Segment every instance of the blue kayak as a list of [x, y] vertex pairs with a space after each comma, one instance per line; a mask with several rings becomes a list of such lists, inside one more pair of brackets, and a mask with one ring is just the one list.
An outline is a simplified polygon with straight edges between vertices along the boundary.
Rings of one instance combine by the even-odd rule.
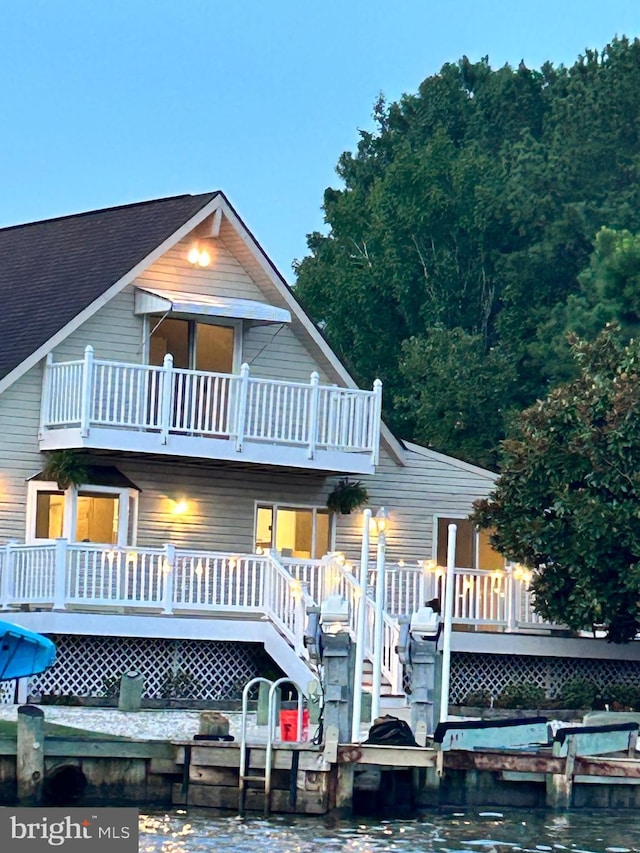
[[56, 648], [53, 642], [41, 635], [0, 619], [0, 681], [30, 676], [43, 671], [53, 665], [56, 655]]

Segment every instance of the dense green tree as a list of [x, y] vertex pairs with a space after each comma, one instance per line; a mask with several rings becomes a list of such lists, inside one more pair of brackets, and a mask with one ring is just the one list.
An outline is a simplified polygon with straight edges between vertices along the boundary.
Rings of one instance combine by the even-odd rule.
[[640, 626], [640, 341], [625, 342], [618, 327], [610, 326], [592, 342], [572, 341], [572, 351], [579, 372], [576, 380], [559, 386], [519, 416], [517, 437], [504, 442], [502, 471], [492, 496], [477, 503], [473, 519], [482, 527], [491, 528], [494, 547], [510, 559], [523, 562], [534, 570], [532, 583], [536, 610], [551, 621], [567, 624], [572, 629], [589, 629], [595, 624], [607, 625], [609, 641], [626, 642], [635, 636]]
[[[603, 227], [640, 233], [640, 40], [616, 39], [601, 52], [588, 51], [569, 68], [548, 63], [538, 70], [505, 66], [494, 71], [487, 60], [449, 64], [392, 105], [380, 99], [374, 107], [375, 131], [361, 133], [357, 150], [340, 156], [337, 171], [343, 187], [325, 190], [324, 207], [328, 233], [308, 236], [309, 255], [296, 264], [296, 293], [361, 383], [369, 385], [377, 375], [385, 382], [385, 414], [400, 433], [476, 463], [479, 444], [484, 464], [495, 464], [506, 421], [502, 415], [545, 395], [550, 384], [567, 378], [573, 368], [562, 339], [571, 318], [588, 306], [593, 321], [599, 315], [578, 275], [588, 266], [596, 233]], [[479, 377], [491, 375], [497, 361], [513, 365], [505, 398], [503, 382], [480, 390], [461, 371], [451, 374], [451, 402], [469, 411], [482, 399], [502, 416], [488, 416], [482, 439], [448, 428], [452, 416], [441, 412], [442, 422], [407, 404], [412, 398], [426, 398], [425, 381], [432, 373], [444, 375], [452, 350], [439, 329], [462, 333], [474, 341], [474, 361]], [[419, 362], [419, 353], [426, 359], [444, 358], [444, 364]]]

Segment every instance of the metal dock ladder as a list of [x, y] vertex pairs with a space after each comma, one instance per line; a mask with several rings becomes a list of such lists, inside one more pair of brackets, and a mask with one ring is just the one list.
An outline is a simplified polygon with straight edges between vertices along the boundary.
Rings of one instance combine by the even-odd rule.
[[[242, 710], [239, 769], [239, 814], [244, 815], [247, 786], [247, 782], [262, 783], [264, 791], [264, 817], [270, 815], [271, 787], [271, 780], [273, 765], [273, 745], [276, 729], [277, 692], [283, 684], [289, 684], [296, 688], [298, 696], [297, 721], [297, 731], [302, 737], [303, 705], [303, 693], [301, 687], [294, 681], [285, 677], [272, 681], [263, 677], [256, 677], [248, 682], [243, 689], [242, 700]], [[257, 768], [251, 769], [251, 748], [247, 744], [247, 727], [248, 699], [251, 688], [260, 683], [269, 684], [269, 692], [267, 734], [265, 753], [265, 766], [263, 775], [257, 772]], [[297, 762], [292, 762], [292, 772], [297, 771]], [[292, 779], [292, 785], [297, 781]]]

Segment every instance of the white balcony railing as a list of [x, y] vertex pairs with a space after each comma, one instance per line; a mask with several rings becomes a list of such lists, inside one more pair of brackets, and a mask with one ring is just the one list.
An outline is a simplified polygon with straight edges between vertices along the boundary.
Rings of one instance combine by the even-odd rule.
[[81, 437], [86, 438], [94, 428], [156, 434], [156, 444], [169, 444], [173, 435], [233, 440], [236, 452], [241, 453], [247, 443], [276, 445], [304, 449], [307, 459], [313, 459], [319, 451], [336, 451], [367, 456], [373, 466], [377, 463], [380, 431], [381, 383], [377, 380], [372, 391], [320, 385], [318, 374], [312, 372], [309, 383], [289, 382], [251, 377], [248, 365], [243, 364], [239, 375], [223, 374], [173, 368], [172, 356], [166, 355], [163, 366], [131, 364], [95, 359], [92, 347], [87, 346], [83, 360], [57, 363], [48, 358], [45, 372], [40, 436], [64, 429], [78, 429]]

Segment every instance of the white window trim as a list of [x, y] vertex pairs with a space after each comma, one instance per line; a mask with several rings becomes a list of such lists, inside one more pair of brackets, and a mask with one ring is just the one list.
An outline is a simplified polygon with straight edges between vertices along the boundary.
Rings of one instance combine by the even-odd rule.
[[[273, 514], [273, 520], [275, 525], [276, 513], [278, 509], [305, 510], [312, 510], [314, 515], [312, 530], [312, 553], [316, 552], [316, 537], [317, 529], [315, 519], [317, 511], [321, 512], [328, 515], [329, 533], [329, 552], [335, 551], [335, 541], [336, 535], [334, 514], [328, 511], [326, 505], [308, 504], [300, 502], [276, 502], [264, 500], [255, 500], [254, 505], [253, 538], [254, 548], [255, 548], [257, 529], [257, 520], [258, 508], [268, 508], [272, 510]], [[272, 529], [272, 542], [275, 542], [274, 532]], [[307, 558], [310, 559], [321, 559], [319, 558]], [[275, 543], [273, 546], [275, 550]]]
[[[469, 521], [468, 514], [457, 513], [434, 514], [433, 519], [433, 536], [432, 551], [433, 559], [437, 560], [439, 545], [439, 520], [445, 518], [454, 521]], [[479, 534], [477, 526], [474, 533], [475, 542], [474, 553], [474, 563], [476, 564], [472, 569], [477, 569], [477, 565], [479, 549]]]
[[[59, 489], [56, 481], [28, 481], [25, 540], [26, 544], [46, 544], [56, 540], [35, 538], [36, 527], [37, 497], [39, 492], [64, 492], [64, 505], [62, 537], [71, 542], [76, 542], [77, 495], [88, 492], [118, 497], [118, 540], [116, 545], [123, 547], [134, 547], [137, 543], [138, 515], [138, 491], [133, 489], [94, 485], [87, 483], [78, 488], [72, 486], [65, 490]], [[133, 500], [132, 542], [127, 542], [129, 526], [129, 503]], [[101, 544], [108, 545], [112, 543], [90, 543], [97, 545]]]

